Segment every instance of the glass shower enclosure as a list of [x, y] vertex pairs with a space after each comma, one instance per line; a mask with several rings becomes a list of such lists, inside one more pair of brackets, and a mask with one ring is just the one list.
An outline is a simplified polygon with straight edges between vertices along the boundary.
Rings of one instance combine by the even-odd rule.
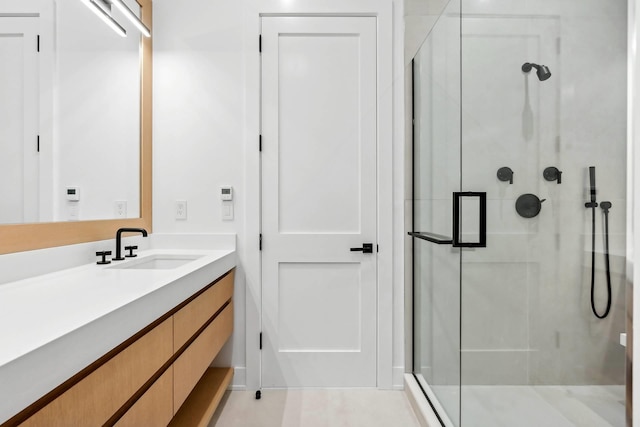
[[613, 0], [512, 0], [506, 1], [450, 0], [413, 59], [413, 218], [411, 228], [413, 267], [413, 373], [443, 426], [469, 427], [608, 426], [627, 426], [625, 351], [620, 335], [625, 332], [627, 41], [627, 1]]

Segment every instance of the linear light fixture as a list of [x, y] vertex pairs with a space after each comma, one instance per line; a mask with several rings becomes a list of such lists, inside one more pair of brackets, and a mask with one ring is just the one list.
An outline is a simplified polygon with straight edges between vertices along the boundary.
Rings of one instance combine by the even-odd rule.
[[145, 37], [151, 37], [150, 31], [143, 23], [124, 2], [123, 0], [108, 0], [111, 4], [117, 7], [129, 20]]
[[119, 35], [126, 38], [126, 30], [115, 21], [110, 15], [110, 5], [106, 3], [102, 0], [82, 0], [85, 5], [92, 11], [104, 22], [111, 28]]

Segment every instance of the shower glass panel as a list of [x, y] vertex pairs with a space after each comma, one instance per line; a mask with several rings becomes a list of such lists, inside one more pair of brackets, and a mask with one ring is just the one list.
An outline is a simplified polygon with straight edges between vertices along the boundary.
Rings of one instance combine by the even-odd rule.
[[413, 192], [414, 206], [413, 221], [414, 295], [414, 371], [417, 380], [442, 420], [449, 424], [460, 417], [460, 250], [452, 246], [453, 232], [452, 193], [460, 191], [460, 77], [460, 37], [459, 0], [452, 0], [438, 21], [413, 62], [414, 112], [414, 136], [413, 149], [414, 167]]
[[[462, 0], [461, 30], [462, 156], [462, 187], [488, 192], [488, 243], [485, 249], [461, 251], [461, 424], [465, 426], [625, 426], [625, 348], [619, 344], [619, 334], [625, 332], [625, 282], [627, 1], [599, 0], [510, 1], [508, 9], [500, 2]], [[597, 202], [610, 201], [610, 269], [612, 308], [606, 319], [598, 319], [591, 310], [591, 210], [584, 207], [590, 200], [589, 166], [597, 171]], [[595, 304], [602, 313], [608, 300], [602, 210], [596, 209]], [[514, 171], [513, 184], [497, 180], [497, 170], [506, 166]]]
[[[606, 0], [512, 0], [508, 1], [450, 0], [412, 62], [414, 99], [413, 184], [414, 374], [444, 426], [468, 427], [599, 426], [623, 427], [630, 425], [625, 416], [625, 348], [620, 343], [620, 334], [625, 332], [627, 43], [627, 2]], [[472, 200], [463, 202], [460, 216], [453, 215], [454, 192], [486, 193], [486, 247], [456, 247], [453, 237], [455, 227], [471, 240], [477, 239], [478, 203]]]

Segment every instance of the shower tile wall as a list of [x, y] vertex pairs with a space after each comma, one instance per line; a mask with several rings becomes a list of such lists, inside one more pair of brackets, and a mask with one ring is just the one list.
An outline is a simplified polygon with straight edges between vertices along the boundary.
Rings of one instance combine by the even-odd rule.
[[[626, 0], [542, 0], [534, 2], [522, 0], [463, 0], [462, 87], [463, 189], [488, 192], [488, 248], [462, 252], [462, 384], [624, 384], [624, 349], [618, 344], [620, 332], [624, 332], [624, 287], [626, 163]], [[594, 318], [590, 306], [590, 212], [583, 207], [588, 195], [587, 166], [596, 166], [598, 201], [609, 200], [614, 204], [610, 214], [610, 237], [613, 301], [611, 313], [605, 321]], [[600, 312], [606, 301], [601, 210], [597, 211], [596, 285]], [[514, 202], [523, 193], [533, 193], [545, 200], [540, 215], [529, 220], [515, 213]], [[525, 77], [519, 67], [528, 61], [549, 65], [553, 76], [541, 83], [533, 75]], [[545, 181], [541, 172], [550, 165], [563, 171], [561, 184]], [[496, 170], [506, 165], [515, 171], [513, 185], [497, 180]]]

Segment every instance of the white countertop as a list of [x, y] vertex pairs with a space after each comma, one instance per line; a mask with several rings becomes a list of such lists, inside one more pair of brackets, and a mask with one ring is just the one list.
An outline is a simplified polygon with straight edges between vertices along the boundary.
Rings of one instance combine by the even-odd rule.
[[0, 286], [0, 400], [0, 423], [5, 421], [161, 316], [236, 265], [235, 250], [176, 250], [156, 249], [139, 252], [138, 258], [117, 263], [140, 262], [141, 258], [161, 254], [184, 255], [199, 255], [200, 257], [174, 269], [162, 270], [122, 269], [113, 268], [115, 262], [104, 267], [95, 263], [18, 281]]

